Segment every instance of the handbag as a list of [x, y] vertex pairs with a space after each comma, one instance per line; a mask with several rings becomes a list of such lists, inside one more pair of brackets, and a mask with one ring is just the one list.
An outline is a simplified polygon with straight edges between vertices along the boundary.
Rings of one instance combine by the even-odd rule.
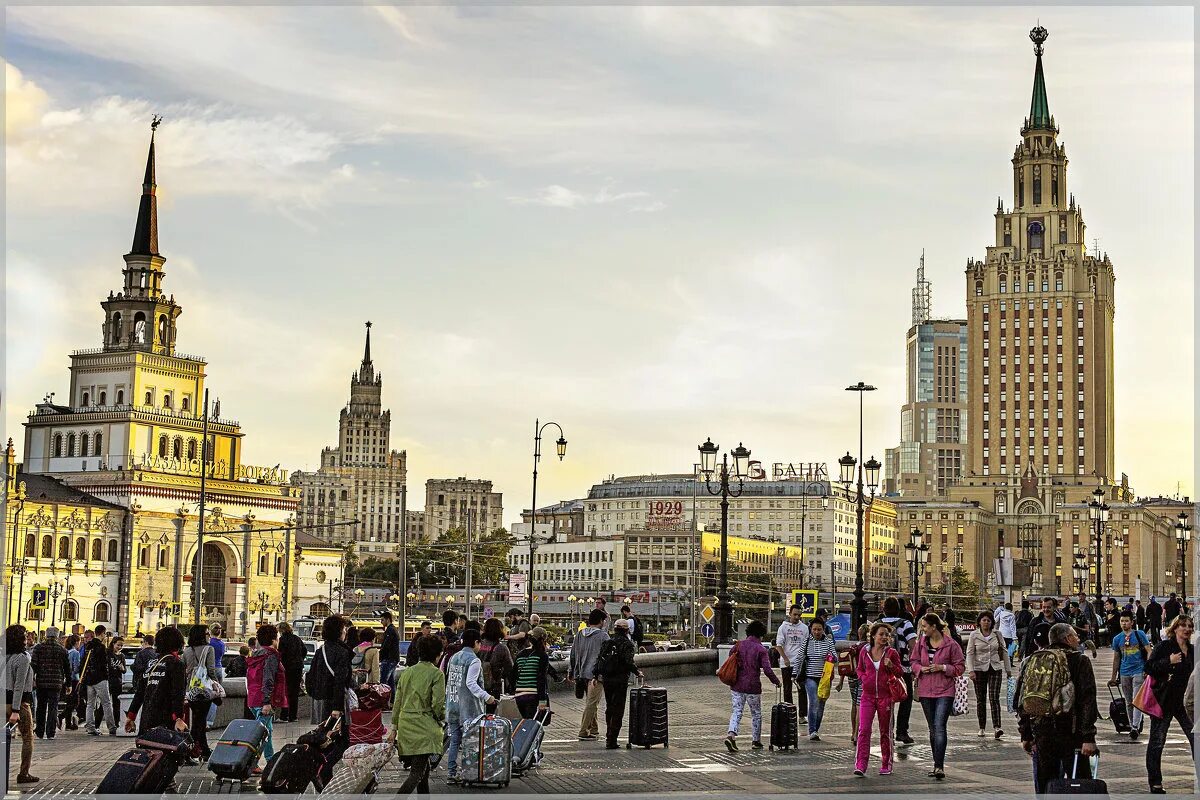
[[725, 661], [717, 671], [717, 676], [722, 683], [728, 686], [736, 685], [738, 673], [738, 654], [736, 646], [730, 653]]
[[576, 677], [575, 682], [575, 697], [578, 699], [584, 699], [588, 686], [588, 679]]
[[807, 677], [807, 658], [809, 643], [811, 640], [811, 635], [806, 638], [798, 674], [794, 664], [792, 668], [793, 673], [796, 677], [795, 679], [798, 683], [803, 684]]
[[205, 702], [213, 700], [214, 694], [204, 662], [207, 655], [207, 650], [211, 650], [211, 646], [205, 644], [197, 658], [197, 663], [188, 681], [184, 696], [190, 704]]
[[831, 691], [832, 676], [834, 669], [834, 655], [830, 653], [823, 665], [821, 677], [818, 684], [817, 693], [818, 700], [823, 702], [829, 699]]
[[1148, 673], [1133, 699], [1133, 706], [1148, 715], [1156, 719], [1164, 719], [1166, 715], [1154, 693], [1156, 679]]
[[970, 687], [970, 682], [965, 674], [958, 676], [955, 680], [955, 691], [952, 711], [952, 715], [959, 716], [967, 713], [970, 705], [969, 699]]
[[903, 702], [909, 698], [908, 688], [903, 679], [893, 674], [889, 673], [885, 684], [887, 691], [892, 703], [898, 703]]
[[[347, 687], [344, 690], [344, 700], [345, 710], [347, 713], [357, 711], [359, 707], [357, 694], [353, 688]], [[337, 678], [329, 663], [323, 646], [321, 650], [323, 660], [326, 668], [332, 678]]]

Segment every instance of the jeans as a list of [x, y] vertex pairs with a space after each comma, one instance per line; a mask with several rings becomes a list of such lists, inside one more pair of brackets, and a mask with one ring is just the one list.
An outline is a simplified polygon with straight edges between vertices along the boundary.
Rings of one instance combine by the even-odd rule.
[[515, 701], [523, 719], [533, 719], [536, 714], [539, 705], [539, 701], [536, 694], [516, 696]]
[[729, 734], [734, 737], [738, 732], [744, 709], [748, 704], [751, 714], [752, 742], [759, 742], [761, 738], [762, 721], [761, 694], [748, 694], [732, 690], [732, 712], [729, 724]]
[[1148, 779], [1151, 787], [1162, 786], [1161, 760], [1172, 715], [1177, 722], [1188, 740], [1194, 760], [1194, 748], [1193, 725], [1181, 703], [1171, 716], [1161, 719], [1151, 717], [1151, 725], [1145, 758]]
[[104, 722], [110, 731], [116, 730], [116, 725], [110, 693], [107, 681], [102, 681], [87, 688], [87, 697], [85, 719], [86, 728], [89, 732], [97, 730], [99, 720], [92, 718], [92, 711], [97, 704], [103, 712]]
[[1078, 743], [1068, 738], [1055, 738], [1049, 736], [1035, 738], [1033, 753], [1033, 775], [1036, 795], [1045, 795], [1049, 781], [1064, 777], [1091, 778], [1090, 759], [1081, 755], [1076, 762], [1076, 751], [1079, 747]]
[[619, 737], [628, 696], [628, 681], [617, 681], [609, 680], [604, 683], [604, 692], [606, 707], [606, 742], [610, 745], [616, 745]]
[[584, 703], [579, 732], [579, 736], [598, 736], [599, 731], [598, 724], [598, 706], [604, 691], [602, 683], [596, 679], [588, 682]]
[[914, 684], [912, 674], [907, 672], [903, 674], [903, 679], [908, 691], [907, 697], [897, 705], [895, 719], [895, 734], [897, 739], [903, 738], [908, 736], [913, 699], [912, 701]]
[[793, 682], [797, 683], [797, 689], [795, 702], [797, 706], [797, 713], [800, 718], [806, 718], [808, 706], [806, 690], [802, 690], [799, 677], [795, 667], [781, 667], [784, 700], [788, 703], [793, 703]]
[[256, 707], [251, 709], [254, 714], [255, 720], [259, 722], [265, 727], [267, 734], [263, 747], [262, 755], [268, 762], [274, 754], [273, 741], [273, 725], [274, 715], [263, 715], [260, 707]]
[[947, 697], [921, 698], [920, 702], [929, 727], [930, 735], [930, 741], [933, 752], [934, 768], [944, 768], [944, 760], [947, 747], [947, 722], [953, 707], [954, 696]]
[[429, 762], [430, 756], [426, 754], [412, 756], [410, 769], [408, 777], [397, 793], [398, 797], [405, 797], [411, 794], [414, 790], [419, 794], [429, 795], [429, 788], [428, 777], [430, 769]]
[[464, 723], [455, 716], [447, 715], [446, 730], [449, 741], [446, 753], [448, 776], [452, 778], [457, 776], [459, 767], [459, 753], [462, 741]]
[[868, 766], [873, 724], [877, 716], [879, 721], [882, 761], [882, 769], [891, 770], [893, 763], [892, 715], [893, 704], [890, 698], [863, 693], [859, 701], [858, 734], [856, 749], [855, 770], [865, 771]]
[[978, 670], [974, 672], [975, 677], [974, 686], [977, 704], [977, 716], [980, 729], [986, 728], [987, 707], [990, 700], [994, 728], [998, 730], [1002, 727], [1001, 722], [999, 697], [1001, 680], [1004, 674], [1000, 671], [990, 668], [985, 671]]
[[1144, 682], [1145, 673], [1132, 676], [1119, 675], [1121, 692], [1125, 703], [1131, 725], [1134, 730], [1141, 730], [1143, 723], [1143, 713], [1140, 709], [1134, 708], [1133, 699]]
[[825, 701], [818, 699], [817, 694], [819, 683], [819, 678], [808, 677], [805, 681], [805, 685], [807, 694], [808, 710], [807, 718], [808, 722], [808, 731], [810, 736], [818, 733], [823, 717]]
[[57, 732], [58, 716], [59, 691], [50, 689], [38, 689], [36, 697], [36, 723], [35, 732], [38, 737], [45, 736], [53, 739]]

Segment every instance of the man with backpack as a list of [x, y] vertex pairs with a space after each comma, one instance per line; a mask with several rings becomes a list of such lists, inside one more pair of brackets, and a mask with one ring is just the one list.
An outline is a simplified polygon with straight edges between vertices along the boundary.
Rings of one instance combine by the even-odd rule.
[[1027, 654], [1016, 688], [1016, 701], [1022, 745], [1033, 757], [1033, 773], [1036, 795], [1045, 794], [1050, 781], [1063, 777], [1090, 778], [1089, 758], [1098, 752], [1095, 743], [1097, 711], [1095, 679], [1090, 659], [1078, 652], [1079, 638], [1074, 626], [1057, 621], [1048, 628], [1048, 647]]
[[602, 679], [606, 706], [606, 749], [617, 749], [628, 693], [629, 675], [643, 676], [634, 661], [635, 650], [629, 634], [628, 620], [617, 619], [611, 639], [601, 646], [594, 673]]
[[1115, 653], [1109, 686], [1120, 686], [1130, 721], [1130, 739], [1136, 740], [1141, 731], [1143, 723], [1143, 713], [1133, 705], [1133, 700], [1145, 679], [1146, 663], [1150, 655], [1150, 643], [1146, 634], [1136, 628], [1134, 614], [1124, 610], [1120, 616], [1121, 632], [1113, 637], [1112, 648]]

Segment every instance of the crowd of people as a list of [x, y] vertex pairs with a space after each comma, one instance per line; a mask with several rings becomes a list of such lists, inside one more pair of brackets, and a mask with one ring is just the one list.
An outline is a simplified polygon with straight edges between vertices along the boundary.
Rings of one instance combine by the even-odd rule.
[[[6, 629], [7, 711], [22, 740], [18, 784], [38, 782], [31, 770], [35, 739], [54, 739], [62, 730], [116, 736], [122, 716], [126, 732], [166, 726], [191, 734], [195, 764], [208, 759], [215, 708], [226, 700], [221, 681], [225, 676], [247, 678], [244, 717], [260, 720], [268, 733], [262, 757], [271, 758], [274, 723], [296, 721], [301, 687], [312, 699], [312, 723], [341, 719], [334, 736], [349, 746], [351, 689], [380, 683], [393, 689], [389, 737], [410, 770], [400, 794], [427, 793], [429, 772], [445, 755], [449, 783], [459, 782], [463, 735], [469, 722], [485, 712], [549, 719], [551, 681], [570, 681], [583, 705], [577, 736], [581, 742], [600, 739], [599, 702], [605, 700], [604, 746], [617, 748], [631, 680], [643, 676], [635, 661], [642, 625], [626, 605], [613, 620], [600, 600], [573, 637], [565, 675], [549, 659], [548, 636], [537, 615], [510, 608], [505, 617], [474, 620], [448, 609], [437, 632], [427, 622], [406, 646], [389, 613], [382, 614], [380, 629], [357, 627], [340, 614], [326, 618], [306, 675], [307, 648], [286, 623], [261, 626], [225, 667], [225, 642], [218, 626], [163, 627], [154, 635], [135, 635], [131, 695], [122, 709], [126, 641], [103, 626], [64, 638], [54, 626], [37, 635], [16, 624]], [[964, 641], [951, 612], [885, 597], [876, 620], [856, 631], [848, 647], [840, 647], [823, 615], [806, 621], [796, 605], [771, 638], [765, 625], [753, 620], [732, 650], [731, 714], [723, 745], [735, 752], [743, 717], [749, 712], [752, 751], [763, 749], [762, 676], [775, 685], [813, 742], [819, 741], [827, 700], [849, 683], [855, 776], [864, 776], [878, 736], [882, 775], [892, 774], [896, 747], [915, 743], [908, 727], [914, 702], [926, 719], [932, 756], [929, 777], [945, 780], [949, 717], [964, 712], [964, 687], [973, 686], [979, 737], [1005, 738], [1004, 719], [1015, 720], [1022, 747], [1030, 754], [1035, 788], [1041, 794], [1049, 781], [1073, 769], [1086, 778], [1089, 758], [1097, 753], [1097, 685], [1090, 658], [1103, 646], [1115, 651], [1109, 684], [1127, 705], [1131, 740], [1141, 736], [1146, 716], [1151, 718], [1145, 758], [1150, 792], [1162, 792], [1161, 756], [1172, 721], [1192, 743], [1192, 623], [1185, 604], [1172, 595], [1163, 602], [1126, 603], [1040, 598], [1036, 615], [1028, 600], [980, 612]]]

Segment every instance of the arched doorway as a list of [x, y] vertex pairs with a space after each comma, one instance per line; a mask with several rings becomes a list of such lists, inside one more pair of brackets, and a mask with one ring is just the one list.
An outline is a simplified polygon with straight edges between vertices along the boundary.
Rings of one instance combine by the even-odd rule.
[[[202, 593], [202, 603], [207, 616], [207, 609], [216, 607], [220, 615], [228, 615], [230, 609], [226, 596], [228, 563], [223, 548], [216, 543], [205, 543], [203, 547], [203, 573], [200, 577], [199, 587]], [[195, 557], [191, 566], [191, 574], [197, 576], [197, 565]]]

